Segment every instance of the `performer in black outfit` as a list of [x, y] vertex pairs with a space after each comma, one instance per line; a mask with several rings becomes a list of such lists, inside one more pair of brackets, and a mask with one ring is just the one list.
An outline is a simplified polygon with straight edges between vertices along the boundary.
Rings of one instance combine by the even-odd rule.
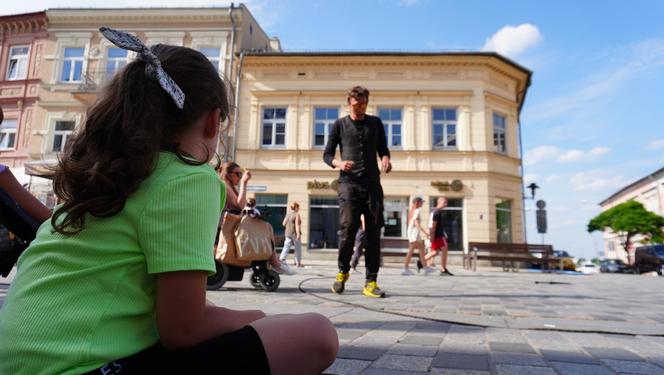
[[[383, 124], [380, 118], [365, 114], [370, 93], [365, 87], [355, 86], [348, 93], [347, 101], [350, 108], [350, 115], [336, 120], [330, 132], [324, 154], [324, 161], [332, 167], [340, 168], [338, 195], [339, 199], [340, 237], [338, 260], [339, 272], [332, 288], [333, 293], [342, 293], [349, 277], [350, 263], [353, 251], [354, 238], [360, 224], [360, 215], [364, 214], [367, 245], [365, 252], [366, 282], [363, 292], [365, 296], [379, 298], [385, 297], [385, 293], [377, 286], [377, 277], [380, 265], [380, 228], [384, 226], [383, 207], [383, 192], [380, 182], [380, 174], [376, 160], [376, 154], [380, 157], [381, 170], [386, 173], [390, 172], [392, 167]], [[334, 158], [338, 145], [340, 149], [341, 159]]]

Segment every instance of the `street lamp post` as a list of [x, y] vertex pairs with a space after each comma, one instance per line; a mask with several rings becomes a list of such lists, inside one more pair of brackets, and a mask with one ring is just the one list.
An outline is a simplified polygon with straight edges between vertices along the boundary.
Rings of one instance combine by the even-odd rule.
[[533, 182], [526, 187], [531, 190], [531, 197], [526, 197], [524, 193], [523, 198], [523, 212], [524, 234], [524, 240], [526, 244], [528, 243], [527, 236], [527, 222], [525, 205], [525, 201], [529, 199], [534, 201], [535, 197], [535, 193], [536, 189], [541, 188], [534, 182]]

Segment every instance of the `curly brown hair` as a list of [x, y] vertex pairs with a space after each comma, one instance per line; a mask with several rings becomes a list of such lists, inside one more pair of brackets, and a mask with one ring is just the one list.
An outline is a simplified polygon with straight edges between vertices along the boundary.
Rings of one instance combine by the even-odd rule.
[[161, 151], [173, 152], [186, 163], [197, 165], [206, 163], [209, 157], [203, 161], [197, 161], [180, 151], [176, 138], [187, 131], [200, 117], [213, 110], [220, 109], [222, 122], [226, 119], [229, 109], [229, 89], [215, 68], [202, 53], [189, 48], [159, 44], [150, 48], [160, 61], [165, 72], [175, 81], [185, 94], [184, 108], [179, 109], [157, 81], [146, 73], [146, 62], [137, 58], [120, 71], [102, 91], [97, 102], [88, 110], [86, 122], [67, 142], [54, 175], [54, 191], [64, 203], [55, 210], [51, 222], [55, 231], [64, 235], [78, 234], [84, 227], [86, 215], [97, 217], [111, 217], [123, 209], [128, 198], [153, 171]]

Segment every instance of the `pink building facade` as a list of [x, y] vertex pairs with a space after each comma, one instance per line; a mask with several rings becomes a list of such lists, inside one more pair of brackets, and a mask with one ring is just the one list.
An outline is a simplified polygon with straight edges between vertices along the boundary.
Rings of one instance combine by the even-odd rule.
[[4, 112], [4, 120], [0, 128], [0, 162], [17, 171], [22, 170], [23, 163], [28, 160], [28, 150], [34, 125], [41, 78], [41, 70], [43, 58], [44, 41], [47, 37], [48, 20], [45, 11], [16, 15], [0, 16], [0, 105]]

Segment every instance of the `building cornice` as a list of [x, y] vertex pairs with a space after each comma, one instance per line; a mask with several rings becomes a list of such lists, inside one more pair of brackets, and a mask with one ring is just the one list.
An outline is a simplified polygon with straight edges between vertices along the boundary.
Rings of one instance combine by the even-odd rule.
[[[416, 90], [371, 90], [371, 98], [380, 97], [395, 97], [416, 96], [420, 95], [425, 96], [452, 97], [470, 97], [473, 95], [473, 91], [469, 90], [448, 90], [434, 91], [428, 90], [424, 91]], [[252, 90], [250, 95], [257, 97], [281, 97], [304, 96], [310, 96], [323, 97], [327, 96], [332, 97], [343, 97], [347, 94], [343, 91], [337, 90], [277, 90], [273, 91], [257, 90]]]
[[254, 68], [285, 68], [289, 69], [310, 67], [317, 68], [333, 67], [364, 68], [425, 68], [429, 69], [456, 68], [477, 68], [489, 70], [515, 82], [517, 102], [520, 109], [525, 99], [525, 93], [529, 86], [532, 72], [496, 53], [473, 52], [465, 53], [412, 53], [364, 52], [346, 53], [340, 52], [338, 53], [250, 53], [246, 55], [243, 64], [243, 69], [248, 70]]
[[35, 12], [37, 13], [32, 13], [4, 16], [0, 16], [0, 37], [9, 34], [15, 34], [32, 33], [46, 31], [49, 25], [45, 12]]
[[[229, 8], [121, 8], [116, 9], [50, 9], [46, 11], [52, 28], [64, 28], [76, 25], [101, 24], [134, 24], [139, 25], [149, 23], [167, 23], [175, 27], [179, 24], [186, 24], [191, 26], [192, 22], [212, 24], [225, 28], [230, 25]], [[241, 23], [241, 12], [239, 11], [234, 15], [236, 22]]]

